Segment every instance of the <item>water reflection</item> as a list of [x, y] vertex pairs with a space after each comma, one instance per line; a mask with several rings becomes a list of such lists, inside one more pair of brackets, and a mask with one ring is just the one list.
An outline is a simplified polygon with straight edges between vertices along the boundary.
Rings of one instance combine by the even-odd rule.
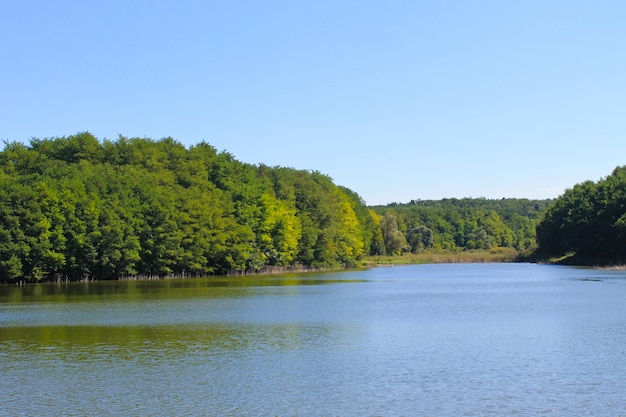
[[258, 326], [254, 325], [226, 325], [222, 324], [187, 326], [47, 326], [25, 327], [0, 327], [0, 349], [7, 358], [13, 355], [17, 358], [26, 353], [45, 355], [87, 355], [98, 354], [104, 351], [108, 354], [119, 353], [126, 355], [140, 354], [147, 356], [159, 356], [166, 353], [168, 357], [211, 351], [255, 350], [261, 352], [268, 350], [297, 350], [305, 346], [309, 349], [319, 347], [341, 345], [341, 338], [353, 334], [346, 326], [312, 325], [291, 323]]
[[49, 302], [92, 301], [97, 298], [132, 299], [166, 299], [196, 297], [211, 297], [246, 296], [246, 289], [253, 289], [261, 287], [297, 287], [301, 286], [364, 282], [364, 278], [353, 278], [355, 272], [344, 272], [342, 273], [319, 273], [289, 274], [278, 276], [255, 276], [215, 277], [184, 279], [144, 280], [86, 282], [66, 283], [54, 283], [18, 286], [0, 286], [0, 303]]

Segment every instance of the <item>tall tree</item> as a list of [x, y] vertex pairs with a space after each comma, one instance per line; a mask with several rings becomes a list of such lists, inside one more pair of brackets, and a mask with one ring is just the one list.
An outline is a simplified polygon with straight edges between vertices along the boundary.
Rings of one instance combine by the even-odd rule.
[[385, 253], [389, 255], [396, 255], [405, 252], [409, 249], [405, 237], [399, 229], [395, 216], [390, 213], [386, 213], [380, 222], [385, 249]]

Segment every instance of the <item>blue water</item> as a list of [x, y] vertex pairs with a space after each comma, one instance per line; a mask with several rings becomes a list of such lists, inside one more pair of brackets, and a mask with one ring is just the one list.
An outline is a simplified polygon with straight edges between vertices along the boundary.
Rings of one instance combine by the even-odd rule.
[[382, 268], [360, 271], [230, 280], [209, 279], [176, 281], [99, 283], [0, 288], [0, 415], [267, 416], [539, 416], [626, 416], [626, 272], [527, 264], [447, 264]]

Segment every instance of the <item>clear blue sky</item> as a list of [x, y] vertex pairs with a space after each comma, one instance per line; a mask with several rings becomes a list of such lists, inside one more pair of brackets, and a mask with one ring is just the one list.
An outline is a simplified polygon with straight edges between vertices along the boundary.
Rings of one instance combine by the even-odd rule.
[[626, 1], [578, 0], [472, 1], [333, 1], [85, 0], [4, 0], [0, 6], [0, 140], [29, 142], [30, 138], [57, 137], [88, 131], [101, 139], [115, 139], [119, 136], [159, 138], [170, 136], [188, 146], [203, 140], [245, 162], [318, 170], [360, 194], [369, 205], [449, 197], [504, 197], [553, 198], [580, 181], [601, 179], [626, 160]]

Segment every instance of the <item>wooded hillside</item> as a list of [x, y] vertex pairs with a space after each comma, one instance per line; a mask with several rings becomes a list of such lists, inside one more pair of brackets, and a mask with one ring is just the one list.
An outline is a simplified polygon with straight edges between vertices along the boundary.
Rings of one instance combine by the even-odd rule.
[[6, 281], [60, 277], [71, 280], [90, 278], [108, 279], [129, 276], [197, 275], [239, 273], [271, 267], [303, 266], [316, 268], [355, 266], [360, 256], [370, 251], [376, 221], [356, 194], [333, 184], [330, 178], [320, 173], [242, 163], [226, 152], [218, 152], [206, 142], [187, 148], [170, 138], [160, 140], [120, 138], [116, 141], [99, 141], [88, 132], [69, 137], [32, 140], [29, 146], [10, 142], [0, 154], [0, 279]]
[[567, 257], [570, 263], [586, 265], [609, 265], [626, 263], [626, 166], [616, 168], [609, 176], [596, 182], [588, 181], [575, 185], [556, 200], [555, 204], [547, 211], [545, 218], [537, 227], [537, 237], [539, 248], [537, 253], [540, 258]]
[[534, 249], [536, 238], [536, 227], [548, 207], [552, 204], [553, 200], [465, 198], [461, 199], [451, 198], [439, 200], [415, 200], [405, 204], [393, 203], [389, 205], [372, 207], [374, 211], [383, 217], [383, 225], [393, 230], [398, 230], [401, 234], [387, 233], [385, 241], [387, 253], [399, 253], [403, 251], [418, 252], [426, 247], [442, 250], [488, 249], [496, 247], [512, 247], [523, 253]]
[[270, 269], [355, 267], [363, 256], [438, 250], [486, 249], [498, 246], [512, 247], [522, 251], [534, 246], [536, 223], [551, 201], [462, 199], [448, 199], [440, 201], [414, 201], [408, 204], [368, 207], [356, 192], [337, 185], [327, 176], [319, 172], [241, 163], [227, 152], [219, 152], [206, 142], [187, 148], [173, 139], [120, 138], [100, 141], [88, 132], [71, 136], [47, 139], [32, 139], [28, 145], [10, 141], [0, 153], [0, 281], [7, 282], [59, 279], [73, 280], [136, 277], [189, 276], [258, 272]]

